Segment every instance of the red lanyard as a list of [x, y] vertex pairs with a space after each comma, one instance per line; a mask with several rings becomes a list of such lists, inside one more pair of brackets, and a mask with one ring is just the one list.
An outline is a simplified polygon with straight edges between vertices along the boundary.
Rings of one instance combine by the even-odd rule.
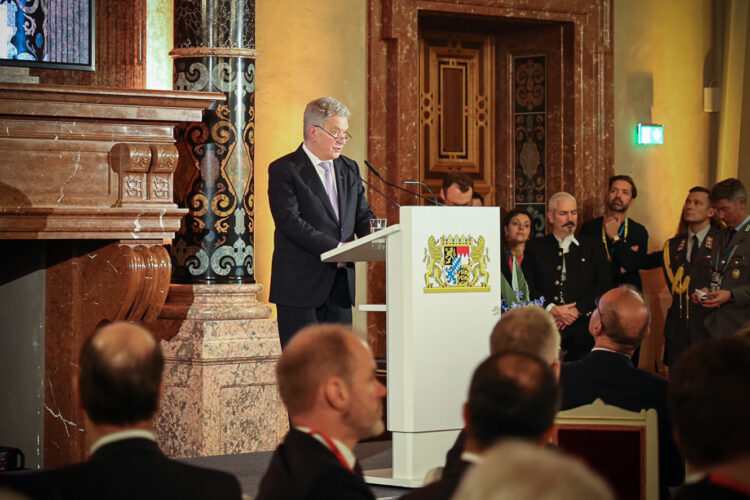
[[732, 478], [717, 474], [711, 473], [708, 477], [709, 482], [716, 484], [735, 491], [747, 496], [750, 497], [750, 487], [743, 483]]
[[313, 430], [311, 430], [307, 433], [312, 436], [317, 435], [321, 437], [332, 452], [335, 456], [346, 469], [351, 471], [352, 469], [337, 446], [333, 440], [326, 435], [321, 432]]

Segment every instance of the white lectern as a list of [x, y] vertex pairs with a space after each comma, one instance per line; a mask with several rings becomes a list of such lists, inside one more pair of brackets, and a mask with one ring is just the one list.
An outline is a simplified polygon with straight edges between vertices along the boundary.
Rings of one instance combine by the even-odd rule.
[[466, 398], [471, 375], [476, 367], [489, 353], [489, 334], [499, 317], [500, 295], [500, 224], [498, 207], [409, 207], [400, 208], [400, 223], [320, 255], [323, 261], [386, 261], [387, 423], [393, 437], [393, 469], [366, 472], [366, 481], [376, 484], [413, 487], [422, 485], [425, 473], [432, 467], [443, 465], [445, 455], [462, 427], [461, 407]]

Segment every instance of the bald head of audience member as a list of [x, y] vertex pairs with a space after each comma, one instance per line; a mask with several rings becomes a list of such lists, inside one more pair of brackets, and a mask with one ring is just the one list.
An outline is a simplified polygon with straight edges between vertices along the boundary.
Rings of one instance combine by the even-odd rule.
[[467, 472], [452, 500], [614, 500], [614, 495], [604, 481], [593, 472], [580, 460], [543, 447], [534, 446], [526, 442], [513, 440], [506, 440], [491, 448], [485, 453], [480, 463]]
[[538, 306], [525, 306], [516, 308], [504, 313], [494, 327], [490, 337], [490, 352], [495, 353], [504, 350], [515, 350], [536, 356], [544, 360], [552, 369], [556, 377], [559, 377], [560, 369], [559, 357], [561, 338], [553, 317], [549, 312]]
[[689, 464], [699, 469], [731, 478], [744, 484], [746, 488], [750, 487], [750, 401], [746, 396], [750, 383], [750, 340], [744, 336], [733, 336], [719, 339], [712, 339], [696, 344], [684, 353], [670, 373], [668, 400], [676, 440]]
[[124, 322], [116, 322], [98, 329], [86, 340], [81, 350], [78, 389], [80, 401], [91, 424], [88, 434], [94, 439], [113, 431], [128, 428], [150, 429], [159, 403], [164, 359], [158, 342], [149, 331], [135, 324]]
[[506, 350], [493, 354], [479, 365], [472, 377], [467, 401], [464, 406], [464, 416], [467, 434], [466, 451], [479, 453], [503, 438], [512, 437], [541, 443], [545, 441], [554, 421], [559, 405], [559, 392], [557, 380], [549, 365], [543, 360], [535, 356], [520, 351]]
[[629, 285], [623, 285], [604, 293], [598, 301], [596, 309], [592, 315], [589, 324], [589, 331], [595, 340], [595, 347], [605, 348], [624, 354], [631, 355], [650, 331], [650, 312], [648, 306], [643, 297], [636, 289]]
[[376, 379], [376, 364], [368, 345], [342, 325], [334, 324], [321, 324], [308, 327], [297, 333], [285, 348], [277, 364], [277, 377], [281, 397], [288, 410], [293, 425], [307, 427], [339, 440], [352, 449], [358, 441], [382, 433], [384, 429], [382, 401], [387, 389]]

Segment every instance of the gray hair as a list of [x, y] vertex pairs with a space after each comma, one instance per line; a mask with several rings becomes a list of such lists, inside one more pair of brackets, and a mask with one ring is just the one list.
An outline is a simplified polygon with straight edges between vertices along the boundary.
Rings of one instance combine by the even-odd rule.
[[593, 472], [579, 459], [529, 443], [509, 439], [504, 440], [483, 454], [483, 460], [466, 473], [453, 499], [458, 500], [577, 500], [583, 498], [590, 500], [614, 500], [614, 495], [605, 482]]
[[303, 135], [305, 141], [308, 137], [308, 128], [311, 126], [323, 126], [326, 119], [332, 116], [338, 116], [348, 118], [351, 116], [351, 112], [343, 103], [331, 97], [321, 97], [307, 104], [304, 112]]
[[490, 352], [495, 353], [503, 350], [514, 349], [540, 357], [551, 365], [558, 361], [561, 341], [561, 337], [553, 316], [541, 307], [532, 305], [513, 309], [503, 314], [493, 329], [490, 338]]
[[562, 199], [569, 199], [577, 203], [575, 197], [567, 192], [562, 191], [556, 193], [552, 195], [548, 201], [548, 211], [553, 212], [557, 207], [558, 201]]

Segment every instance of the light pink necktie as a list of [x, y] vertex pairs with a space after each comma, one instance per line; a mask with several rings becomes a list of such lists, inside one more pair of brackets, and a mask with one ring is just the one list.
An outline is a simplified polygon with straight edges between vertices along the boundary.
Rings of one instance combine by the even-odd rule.
[[334, 184], [333, 174], [332, 170], [332, 166], [330, 161], [325, 161], [320, 163], [320, 166], [324, 169], [325, 173], [325, 187], [330, 201], [334, 210], [337, 220], [339, 217], [339, 212], [338, 201]]

